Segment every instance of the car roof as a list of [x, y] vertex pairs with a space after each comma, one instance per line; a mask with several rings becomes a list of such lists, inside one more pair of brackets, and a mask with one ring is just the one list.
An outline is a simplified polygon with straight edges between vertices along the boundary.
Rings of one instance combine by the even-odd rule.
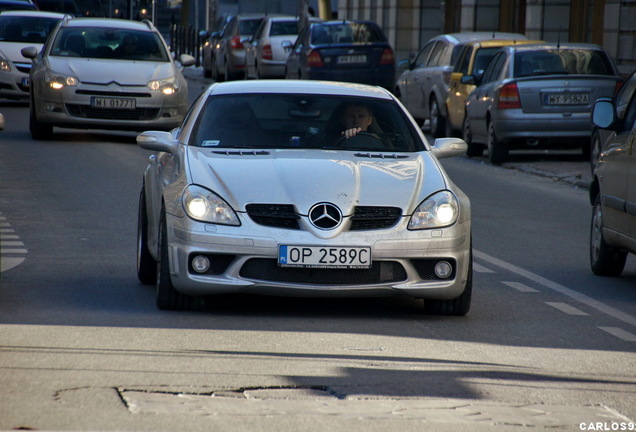
[[57, 12], [53, 12], [38, 10], [5, 10], [0, 12], [0, 16], [12, 16], [31, 17], [54, 18], [58, 18], [71, 17], [70, 15], [62, 13]]
[[484, 48], [493, 47], [501, 47], [510, 45], [523, 44], [523, 45], [530, 44], [536, 44], [543, 43], [543, 41], [537, 40], [532, 40], [532, 41], [521, 39], [523, 40], [515, 39], [488, 39], [490, 40], [473, 41], [466, 44], [469, 45], [484, 47]]
[[354, 83], [324, 81], [302, 80], [254, 80], [244, 81], [240, 80], [213, 84], [208, 88], [207, 92], [214, 95], [233, 94], [265, 93], [284, 94], [308, 94], [342, 96], [353, 97], [366, 97], [370, 98], [392, 100], [393, 98], [388, 91], [380, 87]]
[[460, 33], [451, 33], [437, 36], [432, 39], [446, 39], [456, 43], [486, 40], [503, 39], [514, 40], [512, 39], [525, 40], [528, 38], [521, 34], [516, 33], [498, 32], [462, 32]]
[[530, 51], [540, 49], [576, 49], [603, 50], [601, 46], [595, 44], [587, 43], [575, 43], [543, 42], [538, 43], [527, 44], [511, 45], [504, 48], [509, 49], [516, 51]]
[[67, 21], [65, 25], [67, 27], [104, 27], [118, 29], [139, 30], [154, 31], [156, 30], [152, 24], [148, 21], [137, 21], [113, 18], [75, 18]]

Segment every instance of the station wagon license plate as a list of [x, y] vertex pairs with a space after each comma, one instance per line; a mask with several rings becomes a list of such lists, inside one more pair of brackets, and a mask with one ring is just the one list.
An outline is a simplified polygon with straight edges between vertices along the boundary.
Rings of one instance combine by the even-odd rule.
[[371, 267], [371, 247], [346, 247], [304, 246], [279, 245], [278, 265], [283, 267], [324, 268], [363, 269]]
[[118, 109], [136, 109], [136, 99], [132, 98], [122, 98], [100, 97], [91, 97], [91, 108]]
[[557, 94], [545, 94], [544, 99], [546, 105], [580, 105], [589, 103], [589, 94], [585, 93], [561, 93]]
[[366, 63], [367, 59], [366, 55], [342, 55], [337, 58], [337, 63], [340, 64], [351, 64]]

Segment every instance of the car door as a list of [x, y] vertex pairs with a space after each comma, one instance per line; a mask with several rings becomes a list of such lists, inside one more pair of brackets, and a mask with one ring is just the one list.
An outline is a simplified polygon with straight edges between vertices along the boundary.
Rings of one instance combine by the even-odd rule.
[[474, 141], [478, 142], [485, 143], [488, 129], [487, 116], [492, 104], [493, 98], [493, 92], [500, 74], [505, 63], [506, 57], [504, 52], [498, 52], [491, 60], [485, 70], [480, 83], [470, 94], [468, 98], [467, 112], [469, 117], [470, 128]]
[[[465, 110], [466, 97], [470, 93], [466, 90], [469, 86], [460, 82], [461, 77], [469, 73], [469, 67], [475, 46], [471, 43], [463, 46], [453, 70], [449, 87], [447, 102], [446, 100], [448, 120], [452, 129], [458, 130], [462, 128]], [[470, 86], [472, 91], [473, 86]]]
[[[427, 62], [425, 67], [421, 69], [419, 74], [420, 88], [416, 95], [416, 103], [418, 107], [423, 113], [423, 117], [428, 119], [430, 116], [430, 102], [436, 88], [442, 88], [446, 85], [443, 81], [443, 69], [448, 66], [445, 60], [449, 57], [447, 53], [451, 48], [449, 44], [445, 41], [438, 41], [435, 45]], [[442, 100], [438, 100], [438, 105], [445, 102], [445, 94]]]
[[423, 119], [425, 115], [420, 103], [421, 80], [423, 80], [423, 70], [426, 66], [429, 57], [437, 41], [431, 41], [422, 48], [411, 63], [410, 70], [405, 72], [401, 78], [400, 89], [402, 101], [412, 115], [418, 119]]
[[627, 195], [626, 210], [626, 216], [629, 232], [632, 239], [636, 242], [636, 95], [634, 95], [629, 108], [626, 114], [627, 124], [631, 123], [631, 130], [625, 130], [626, 140], [627, 155], [628, 160], [626, 166], [627, 179], [626, 184]]

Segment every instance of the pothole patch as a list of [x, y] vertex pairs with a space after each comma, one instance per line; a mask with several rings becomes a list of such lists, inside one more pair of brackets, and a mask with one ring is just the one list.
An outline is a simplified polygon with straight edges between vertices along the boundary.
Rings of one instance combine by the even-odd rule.
[[327, 415], [348, 418], [417, 420], [432, 423], [474, 423], [552, 428], [569, 427], [583, 423], [610, 422], [626, 421], [620, 414], [604, 406], [576, 406], [533, 404], [519, 404], [490, 401], [457, 399], [377, 398], [366, 398], [341, 395], [327, 387], [311, 386], [307, 387], [265, 387], [238, 389], [223, 389], [204, 393], [183, 393], [126, 389], [119, 389], [120, 395], [130, 412], [137, 414], [264, 416], [290, 416]]

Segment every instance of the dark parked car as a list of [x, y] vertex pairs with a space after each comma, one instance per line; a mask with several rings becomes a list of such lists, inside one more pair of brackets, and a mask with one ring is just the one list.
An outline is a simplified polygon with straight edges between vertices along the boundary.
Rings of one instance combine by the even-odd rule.
[[547, 149], [582, 148], [584, 153], [589, 152], [590, 139], [592, 131], [590, 116], [594, 102], [601, 97], [612, 97], [623, 82], [614, 63], [605, 50], [598, 45], [569, 43], [544, 43], [540, 44], [514, 45], [502, 48], [490, 61], [481, 78], [463, 76], [462, 83], [476, 82], [477, 86], [466, 101], [466, 118], [463, 136], [469, 147], [469, 155], [478, 156], [487, 146], [490, 161], [496, 164], [506, 162], [510, 148], [543, 148]]
[[293, 46], [286, 63], [286, 78], [339, 81], [378, 85], [393, 91], [395, 80], [395, 59], [394, 52], [382, 30], [376, 23], [369, 21], [329, 21], [321, 23], [313, 23], [302, 30]]
[[[592, 117], [595, 126], [608, 132], [608, 137], [603, 145], [590, 189], [590, 199], [593, 206], [590, 241], [590, 253], [591, 269], [595, 274], [605, 276], [619, 276], [623, 271], [628, 253], [636, 253], [636, 186], [636, 152], [634, 148], [636, 144], [636, 97], [633, 91], [623, 108], [610, 98], [600, 99], [595, 104]], [[636, 75], [633, 73], [626, 85], [632, 88], [636, 83]], [[623, 110], [623, 116], [617, 115], [618, 108]]]

